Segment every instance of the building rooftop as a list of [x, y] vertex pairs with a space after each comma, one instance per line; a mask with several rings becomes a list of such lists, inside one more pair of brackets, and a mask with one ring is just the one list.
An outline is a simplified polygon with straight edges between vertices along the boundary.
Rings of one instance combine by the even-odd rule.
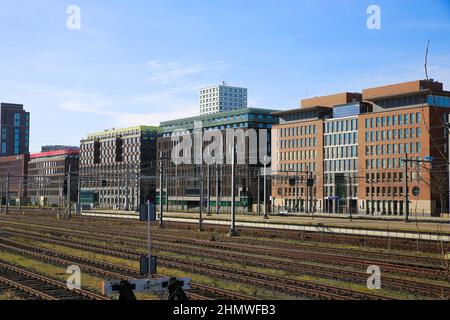
[[151, 126], [147, 126], [141, 125], [143, 126], [137, 126], [125, 128], [115, 129], [115, 128], [107, 130], [100, 132], [88, 134], [87, 139], [96, 138], [103, 136], [119, 134], [122, 134], [134, 131], [141, 131], [139, 132], [146, 131], [153, 131], [160, 132], [160, 128], [159, 127]]
[[312, 98], [304, 99], [301, 102], [301, 108], [308, 108], [317, 106], [332, 107], [337, 105], [341, 105], [353, 102], [357, 102], [362, 101], [362, 94], [360, 93], [342, 92], [344, 93], [340, 93], [329, 95], [316, 97]]
[[424, 80], [418, 80], [383, 86], [364, 89], [363, 92], [363, 99], [368, 101], [370, 100], [379, 99], [417, 93], [423, 92], [426, 93], [430, 91], [430, 88], [434, 92], [443, 92], [443, 83], [437, 82], [430, 78], [430, 81]]
[[30, 159], [34, 159], [52, 157], [61, 156], [78, 155], [80, 154], [80, 150], [68, 149], [64, 149], [66, 150], [60, 150], [44, 152], [36, 153], [30, 155]]
[[192, 123], [196, 121], [200, 121], [207, 122], [209, 120], [231, 116], [246, 114], [265, 114], [270, 115], [275, 112], [280, 111], [280, 110], [271, 109], [253, 108], [244, 108], [241, 109], [225, 112], [218, 113], [192, 117], [184, 118], [173, 120], [161, 122], [160, 125], [161, 127], [170, 126], [175, 124]]

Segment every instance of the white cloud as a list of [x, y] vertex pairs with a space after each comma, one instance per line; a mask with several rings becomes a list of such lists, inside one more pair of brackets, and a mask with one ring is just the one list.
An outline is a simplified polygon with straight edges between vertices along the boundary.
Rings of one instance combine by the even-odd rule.
[[185, 64], [180, 62], [164, 62], [151, 60], [145, 63], [151, 74], [147, 81], [152, 84], [165, 86], [183, 83], [190, 83], [193, 77], [197, 77], [203, 75], [207, 72], [214, 75], [220, 74], [225, 70], [231, 67], [231, 64], [222, 61], [210, 63]]

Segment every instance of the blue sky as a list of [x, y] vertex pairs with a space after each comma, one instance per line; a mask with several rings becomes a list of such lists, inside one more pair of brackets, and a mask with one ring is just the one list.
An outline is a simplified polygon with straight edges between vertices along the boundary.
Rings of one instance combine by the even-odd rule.
[[[447, 83], [446, 88], [450, 90], [450, 0], [430, 0], [426, 2], [413, 0], [380, 1], [350, 0], [213, 0], [135, 0], [131, 1], [115, 0], [0, 0], [0, 101], [24, 104], [31, 113], [31, 150], [36, 151], [44, 144], [77, 144], [88, 133], [111, 128], [141, 124], [158, 125], [160, 121], [198, 114], [198, 91], [201, 87], [226, 81], [230, 84], [249, 87], [249, 106], [285, 109], [297, 107], [301, 98], [344, 91], [358, 91], [366, 87], [424, 78], [423, 64], [426, 41], [431, 39], [430, 76]], [[382, 30], [369, 30], [366, 26], [368, 5], [381, 7]], [[81, 10], [81, 30], [69, 30], [66, 26], [68, 5], [78, 5]]]

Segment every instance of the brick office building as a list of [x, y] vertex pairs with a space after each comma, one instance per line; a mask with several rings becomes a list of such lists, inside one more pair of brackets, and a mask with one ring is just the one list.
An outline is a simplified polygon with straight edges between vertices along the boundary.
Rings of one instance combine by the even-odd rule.
[[[355, 213], [383, 215], [406, 215], [406, 200], [405, 159], [409, 159], [408, 166], [409, 214], [429, 216], [437, 215], [448, 211], [448, 171], [447, 167], [448, 147], [447, 131], [443, 126], [449, 121], [450, 107], [450, 92], [444, 91], [442, 83], [422, 80], [375, 88], [364, 89], [362, 94], [341, 94], [315, 98], [304, 101], [296, 113], [300, 113], [313, 105], [319, 105], [330, 108], [330, 112], [319, 119], [313, 117], [304, 121], [309, 125], [314, 124], [318, 126], [315, 132], [324, 132], [321, 136], [317, 133], [316, 158], [316, 168], [322, 167], [323, 171], [316, 172], [317, 191], [317, 211], [331, 213]], [[306, 133], [299, 135], [293, 131], [302, 124], [301, 120], [291, 119], [290, 123], [282, 123], [274, 128], [273, 152], [276, 163], [274, 170], [284, 165], [292, 167], [299, 166], [307, 160], [298, 156], [298, 151], [304, 151], [294, 145], [307, 137]], [[284, 184], [275, 180], [272, 194], [276, 204], [288, 207], [293, 211], [299, 211], [297, 202], [303, 198]], [[283, 140], [293, 140], [294, 146], [284, 151]], [[423, 160], [434, 160], [430, 164]], [[323, 196], [323, 203], [321, 203], [321, 192]]]
[[[274, 113], [280, 120], [280, 124], [273, 127], [272, 134], [273, 141], [272, 146], [272, 200], [273, 211], [283, 208], [297, 212], [312, 212], [323, 209], [323, 173], [323, 120], [331, 115], [332, 109], [328, 107], [306, 107], [300, 109]], [[315, 180], [312, 190], [308, 188], [307, 181], [309, 177]], [[295, 185], [291, 185], [289, 179], [295, 179]]]
[[[406, 190], [405, 179], [408, 179], [408, 190], [410, 205], [410, 214], [422, 216], [438, 215], [442, 212], [448, 212], [448, 173], [447, 168], [448, 148], [448, 136], [443, 124], [448, 122], [448, 115], [450, 111], [450, 92], [443, 91], [443, 84], [438, 82], [415, 81], [407, 83], [363, 90], [363, 99], [373, 104], [373, 113], [361, 115], [359, 119], [360, 125], [359, 140], [363, 142], [360, 146], [360, 165], [362, 178], [358, 194], [360, 200], [359, 209], [369, 214], [383, 214], [404, 215], [406, 211]], [[408, 162], [408, 177], [405, 176], [405, 158], [413, 160], [423, 160], [432, 157], [433, 163]]]

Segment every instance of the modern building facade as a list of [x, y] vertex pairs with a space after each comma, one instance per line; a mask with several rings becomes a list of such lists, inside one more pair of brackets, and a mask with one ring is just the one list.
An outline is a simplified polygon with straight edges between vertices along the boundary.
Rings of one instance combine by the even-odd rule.
[[98, 133], [90, 134], [81, 141], [80, 162], [80, 191], [81, 203], [104, 209], [138, 210], [139, 206], [148, 200], [155, 201], [155, 180], [147, 178], [155, 175], [156, 164], [156, 142], [159, 135], [159, 127], [138, 126], [129, 128], [108, 130]]
[[28, 167], [29, 155], [25, 154], [26, 155], [20, 155], [4, 157], [0, 157], [0, 184], [2, 203], [4, 205], [9, 198], [10, 204], [22, 204], [27, 203], [27, 195], [26, 180]]
[[30, 154], [30, 160], [28, 164], [28, 170], [27, 187], [29, 199], [32, 205], [47, 206], [62, 206], [66, 203], [68, 189], [67, 187], [69, 171], [70, 169], [70, 198], [72, 202], [78, 202], [78, 191], [79, 183], [78, 176], [80, 151], [78, 147], [66, 147], [50, 148], [46, 147], [42, 147], [41, 153]]
[[[374, 112], [370, 114], [364, 114], [359, 117], [360, 127], [359, 139], [361, 143], [359, 148], [360, 154], [359, 165], [361, 169], [362, 177], [358, 194], [360, 210], [369, 214], [383, 214], [404, 215], [406, 211], [406, 194], [409, 198], [409, 213], [413, 215], [426, 216], [431, 215], [435, 216], [448, 211], [448, 133], [444, 126], [449, 121], [450, 108], [450, 92], [444, 91], [442, 82], [413, 81], [401, 84], [363, 90], [363, 96], [364, 100], [372, 103]], [[432, 163], [424, 162], [417, 162], [432, 159]], [[407, 172], [405, 159], [409, 159]]]
[[30, 113], [24, 110], [23, 105], [5, 103], [1, 103], [0, 108], [1, 108], [0, 113], [1, 142], [0, 153], [1, 157], [25, 154], [29, 153], [30, 123]]
[[[211, 211], [230, 212], [231, 208], [231, 186], [232, 177], [230, 157], [232, 152], [227, 149], [227, 133], [245, 136], [245, 150], [237, 151], [238, 157], [242, 156], [243, 161], [239, 162], [236, 158], [236, 194], [235, 201], [238, 212], [245, 213], [253, 211], [258, 200], [262, 201], [264, 187], [260, 176], [265, 154], [267, 161], [270, 161], [271, 151], [271, 127], [278, 123], [278, 117], [271, 114], [275, 110], [249, 108], [215, 114], [163, 122], [161, 124], [162, 136], [158, 141], [158, 154], [164, 158], [163, 172], [165, 177], [164, 186], [164, 198], [162, 202], [168, 211], [197, 212], [202, 204], [207, 213], [208, 193]], [[176, 164], [173, 160], [173, 153], [178, 142], [187, 139], [194, 141], [196, 137], [196, 133], [200, 133], [200, 148], [205, 151], [209, 143], [203, 140], [207, 134], [217, 133], [223, 140], [222, 152], [224, 156], [221, 163], [217, 158], [212, 165], [201, 160], [197, 165], [194, 161], [196, 144], [192, 145], [189, 157], [190, 163]], [[156, 202], [160, 204], [159, 195]], [[250, 137], [254, 138], [252, 144]], [[160, 187], [158, 182], [158, 195]]]
[[200, 116], [211, 114], [223, 112], [227, 112], [235, 110], [247, 108], [248, 98], [248, 90], [245, 88], [228, 86], [224, 81], [222, 85], [214, 86], [206, 88], [200, 90]]
[[[275, 126], [272, 131], [273, 142], [272, 147], [272, 199], [273, 211], [287, 210], [297, 212], [314, 212], [323, 208], [322, 198], [323, 194], [323, 178], [320, 174], [323, 170], [323, 128], [324, 119], [331, 115], [332, 108], [316, 106], [318, 107], [307, 107], [299, 109], [274, 113], [280, 120], [280, 124]], [[312, 185], [307, 182], [312, 179], [314, 181]]]
[[[290, 185], [288, 180], [276, 179], [277, 176], [285, 176], [286, 167], [297, 170], [306, 164], [310, 154], [307, 149], [298, 147], [304, 139], [310, 139], [310, 133], [297, 131], [306, 124], [316, 126], [316, 144], [311, 151], [316, 152], [315, 192], [316, 212], [335, 213], [405, 216], [409, 207], [408, 215], [437, 216], [448, 211], [448, 133], [444, 126], [449, 122], [450, 106], [450, 92], [444, 91], [442, 83], [422, 80], [363, 90], [362, 94], [348, 93], [314, 98], [303, 101], [302, 108], [285, 113], [292, 116], [273, 128], [273, 137], [274, 173], [272, 193], [274, 204], [296, 212], [306, 212], [301, 203], [304, 198], [301, 190], [297, 191]], [[318, 113], [327, 107], [329, 112]], [[309, 112], [310, 117], [305, 116]]]

